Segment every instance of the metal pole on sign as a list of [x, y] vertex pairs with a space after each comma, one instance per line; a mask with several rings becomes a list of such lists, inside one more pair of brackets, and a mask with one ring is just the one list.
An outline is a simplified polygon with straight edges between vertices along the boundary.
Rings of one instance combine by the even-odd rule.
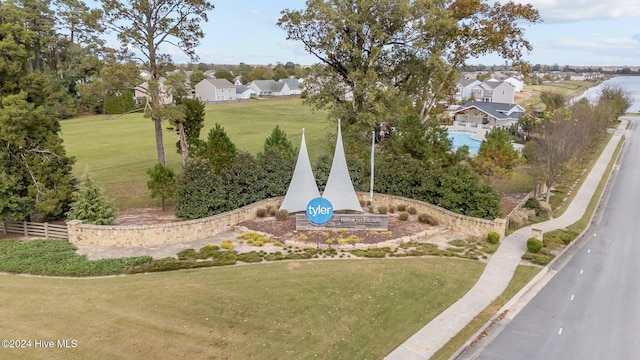
[[373, 205], [373, 198], [374, 178], [374, 160], [375, 140], [375, 131], [373, 131], [372, 134], [372, 139], [371, 158], [371, 162], [370, 183], [370, 204]]

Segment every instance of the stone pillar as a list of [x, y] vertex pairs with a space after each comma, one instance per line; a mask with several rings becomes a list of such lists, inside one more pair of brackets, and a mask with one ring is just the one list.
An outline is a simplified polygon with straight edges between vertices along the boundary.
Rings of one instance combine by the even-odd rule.
[[539, 228], [533, 227], [531, 229], [532, 234], [531, 236], [542, 241], [543, 239], [543, 230]]
[[494, 219], [493, 226], [493, 231], [497, 232], [500, 236], [501, 241], [504, 237], [506, 232], [507, 224], [507, 220], [498, 218], [499, 219]]
[[80, 227], [84, 221], [80, 220], [71, 220], [67, 222], [66, 221], [67, 227], [68, 237], [68, 241], [72, 244], [76, 245], [80, 243]]

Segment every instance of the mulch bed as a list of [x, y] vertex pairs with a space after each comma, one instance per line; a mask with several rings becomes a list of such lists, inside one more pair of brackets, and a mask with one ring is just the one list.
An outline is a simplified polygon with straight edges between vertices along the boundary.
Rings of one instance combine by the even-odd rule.
[[236, 225], [247, 228], [249, 230], [269, 234], [273, 238], [282, 242], [288, 240], [301, 240], [301, 236], [305, 241], [317, 243], [326, 243], [327, 239], [345, 238], [354, 235], [361, 239], [360, 243], [372, 244], [387, 240], [395, 239], [415, 234], [427, 230], [433, 226], [417, 222], [417, 215], [411, 217], [406, 221], [401, 221], [396, 216], [390, 215], [388, 232], [357, 230], [349, 231], [339, 230], [295, 231], [295, 216], [289, 216], [286, 221], [278, 221], [272, 217], [243, 222]]

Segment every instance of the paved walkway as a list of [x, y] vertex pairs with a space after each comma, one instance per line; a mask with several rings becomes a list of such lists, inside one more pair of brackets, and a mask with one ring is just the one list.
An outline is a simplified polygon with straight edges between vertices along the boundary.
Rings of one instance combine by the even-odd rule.
[[[526, 251], [526, 240], [531, 237], [531, 226], [527, 226], [516, 231], [504, 239], [496, 252], [490, 259], [481, 277], [471, 290], [455, 303], [402, 344], [385, 358], [389, 360], [408, 360], [429, 359], [453, 337], [459, 333], [466, 325], [506, 289], [523, 255]], [[581, 219], [599, 184], [613, 155], [626, 126], [627, 121], [623, 121], [606, 147], [565, 212], [560, 217], [533, 225], [545, 232], [566, 227]]]

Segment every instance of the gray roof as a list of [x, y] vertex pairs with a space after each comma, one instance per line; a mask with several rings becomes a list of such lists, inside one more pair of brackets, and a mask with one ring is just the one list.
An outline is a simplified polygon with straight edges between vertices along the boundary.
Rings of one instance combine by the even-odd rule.
[[253, 83], [259, 88], [261, 92], [266, 93], [276, 93], [281, 92], [285, 84], [284, 82], [277, 82], [273, 80], [254, 80]]
[[226, 79], [211, 79], [208, 78], [203, 80], [203, 81], [207, 81], [217, 88], [230, 87], [235, 87], [235, 85], [234, 85]]
[[517, 119], [524, 114], [525, 110], [521, 106], [517, 104], [512, 104], [489, 102], [483, 102], [473, 101], [465, 104], [459, 109], [453, 112], [456, 113], [462, 112], [470, 108], [474, 107], [499, 120], [513, 119]]
[[465, 87], [479, 80], [470, 78], [467, 77], [463, 77], [457, 82], [463, 87]]
[[299, 82], [297, 79], [293, 78], [288, 78], [284, 79], [280, 79], [279, 82], [283, 82], [287, 84], [288, 85], [290, 90], [297, 90], [299, 87]]
[[250, 89], [248, 86], [244, 85], [236, 85], [236, 92], [237, 94], [241, 94]]

